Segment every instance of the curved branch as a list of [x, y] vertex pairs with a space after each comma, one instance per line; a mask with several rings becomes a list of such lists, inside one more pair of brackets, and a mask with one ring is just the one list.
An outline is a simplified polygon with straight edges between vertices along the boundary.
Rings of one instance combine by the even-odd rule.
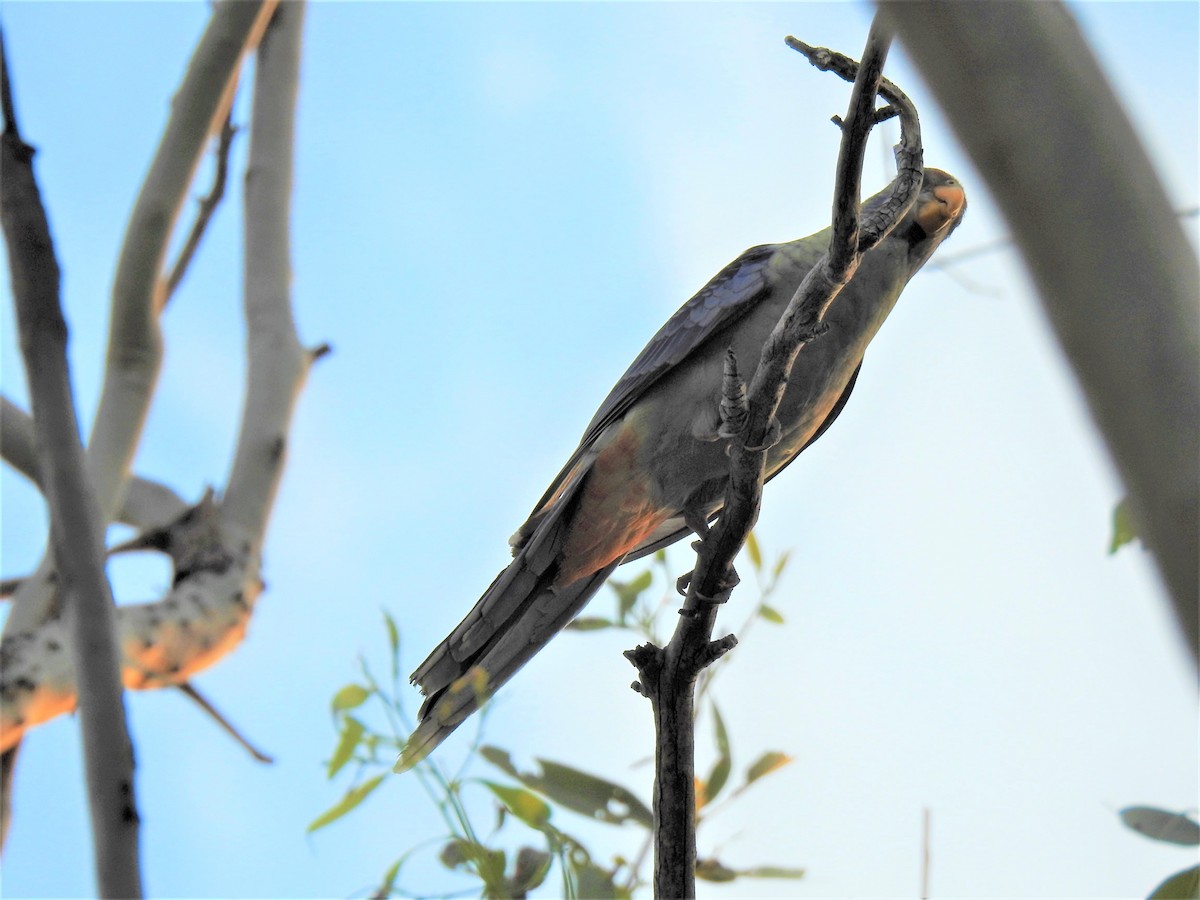
[[[1195, 661], [1200, 664], [1200, 326], [1200, 267], [1149, 157], [1069, 11], [1059, 3], [955, 4], [915, 2], [880, 6], [896, 26], [996, 198], [1033, 275], [1054, 331], [1083, 389], [1090, 410], [1129, 493], [1133, 514], [1169, 591], [1178, 627]], [[1031, 117], [1029, 102], [1013, 103], [1013, 96], [1036, 102], [1037, 114]]]

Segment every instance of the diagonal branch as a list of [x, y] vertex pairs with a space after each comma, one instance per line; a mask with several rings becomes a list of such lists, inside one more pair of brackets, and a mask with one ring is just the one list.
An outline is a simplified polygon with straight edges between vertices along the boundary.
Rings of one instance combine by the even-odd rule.
[[0, 147], [0, 211], [9, 261], [21, 345], [34, 414], [34, 423], [50, 517], [53, 553], [56, 563], [72, 668], [78, 673], [80, 717], [98, 889], [104, 897], [136, 897], [141, 895], [138, 849], [139, 822], [134, 799], [133, 754], [126, 726], [113, 623], [114, 605], [103, 562], [103, 523], [85, 465], [66, 360], [67, 329], [59, 298], [60, 271], [32, 163], [33, 149], [22, 140], [16, 120], [6, 55], [0, 35], [0, 105], [4, 114]]
[[[1035, 280], [1042, 303], [1128, 492], [1133, 512], [1173, 602], [1178, 629], [1195, 662], [1200, 663], [1200, 321], [1197, 315], [1200, 275], [1196, 254], [1171, 210], [1173, 205], [1144, 147], [1069, 10], [1060, 3], [955, 4], [916, 2], [880, 6], [895, 25], [992, 191]], [[1034, 117], [1012, 97], [1036, 97], [1039, 113]]]
[[[922, 179], [922, 152], [916, 111], [909, 99], [881, 76], [891, 38], [876, 22], [872, 27], [861, 66], [840, 54], [814, 48], [789, 38], [788, 44], [804, 53], [818, 66], [855, 81], [848, 114], [841, 125], [843, 135], [837, 170], [830, 248], [804, 279], [766, 343], [748, 393], [748, 426], [730, 442], [730, 479], [719, 520], [707, 534], [702, 522], [688, 523], [703, 536], [676, 632], [664, 650], [645, 645], [626, 654], [639, 670], [638, 689], [653, 701], [657, 737], [655, 796], [655, 895], [662, 898], [695, 896], [694, 685], [700, 671], [737, 643], [733, 636], [711, 641], [717, 610], [737, 583], [731, 564], [757, 519], [766, 467], [766, 453], [791, 367], [804, 345], [822, 332], [824, 314], [857, 269], [861, 254], [887, 235], [914, 204]], [[896, 153], [898, 173], [891, 194], [878, 214], [860, 222], [861, 171], [867, 135], [879, 118], [874, 99], [881, 92], [901, 118], [902, 142]], [[742, 400], [727, 389], [722, 405], [744, 412]], [[725, 384], [739, 382], [732, 358], [727, 365]]]
[[232, 121], [232, 104], [227, 111], [217, 139], [217, 144], [214, 152], [215, 166], [212, 186], [207, 194], [199, 200], [196, 217], [175, 262], [171, 267], [164, 288], [163, 306], [167, 304], [182, 281], [199, 246], [211, 220], [224, 195], [228, 179], [229, 159], [233, 141], [237, 131]]

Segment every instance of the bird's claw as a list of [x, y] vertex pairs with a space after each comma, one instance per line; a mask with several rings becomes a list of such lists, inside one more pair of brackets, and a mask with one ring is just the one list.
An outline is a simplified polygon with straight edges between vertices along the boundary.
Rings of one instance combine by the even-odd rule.
[[778, 444], [782, 438], [782, 427], [780, 422], [777, 418], [772, 417], [762, 441], [758, 446], [746, 446], [745, 449], [750, 452], [756, 452], [769, 450]]

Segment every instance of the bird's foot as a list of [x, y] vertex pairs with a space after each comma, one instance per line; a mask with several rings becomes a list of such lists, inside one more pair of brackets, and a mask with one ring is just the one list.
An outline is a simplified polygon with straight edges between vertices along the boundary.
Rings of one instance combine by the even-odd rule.
[[746, 446], [745, 449], [750, 452], [756, 452], [769, 450], [780, 442], [782, 437], [782, 428], [781, 424], [777, 418], [772, 417], [761, 442], [756, 446]]

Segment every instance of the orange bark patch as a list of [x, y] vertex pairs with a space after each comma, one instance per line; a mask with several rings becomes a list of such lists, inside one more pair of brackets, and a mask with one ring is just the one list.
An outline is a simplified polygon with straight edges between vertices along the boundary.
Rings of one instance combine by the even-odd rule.
[[632, 550], [654, 531], [671, 514], [650, 499], [650, 476], [638, 465], [637, 454], [641, 441], [633, 426], [626, 424], [613, 442], [598, 454], [587, 477], [564, 547], [557, 583], [565, 585], [592, 574]]

